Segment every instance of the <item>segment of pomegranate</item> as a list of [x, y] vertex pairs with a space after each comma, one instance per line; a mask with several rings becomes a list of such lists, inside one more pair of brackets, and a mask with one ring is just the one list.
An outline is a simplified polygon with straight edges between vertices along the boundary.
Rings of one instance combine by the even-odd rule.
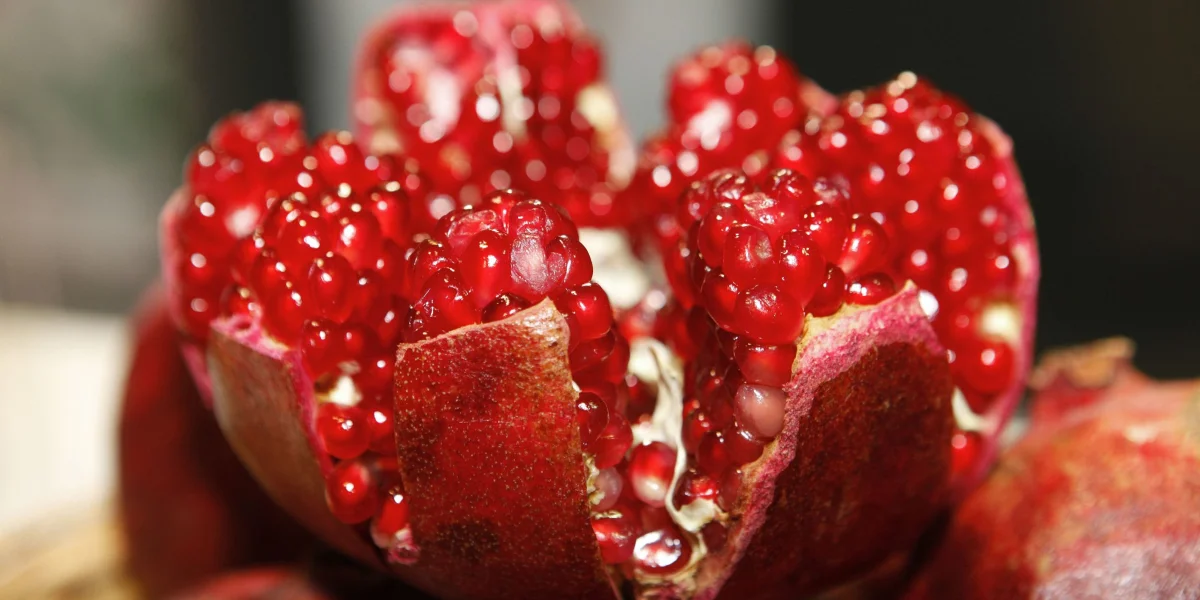
[[1200, 522], [1195, 501], [1200, 494], [1196, 412], [1200, 380], [1154, 382], [1131, 366], [1132, 345], [1126, 340], [1109, 340], [1047, 356], [1030, 379], [1036, 390], [1030, 429], [1016, 445], [1005, 451], [995, 472], [958, 510], [939, 549], [908, 595], [910, 599], [944, 597], [1073, 598], [1093, 597], [1182, 598], [1200, 595]]
[[[951, 369], [912, 284], [899, 291], [886, 270], [887, 236], [876, 221], [851, 211], [852, 201], [825, 181], [814, 183], [792, 171], [775, 170], [755, 181], [738, 171], [719, 171], [695, 184], [680, 201], [681, 261], [668, 264], [670, 281], [687, 285], [677, 295], [693, 299], [685, 345], [696, 350], [685, 366], [680, 410], [681, 473], [669, 515], [687, 533], [676, 536], [695, 559], [667, 569], [634, 563], [631, 567], [643, 595], [672, 594], [695, 596], [811, 593], [867, 571], [892, 553], [907, 548], [935, 514], [947, 490], [953, 421]], [[633, 471], [631, 481], [636, 491], [643, 474]], [[673, 529], [657, 529], [649, 545]], [[855, 293], [867, 285], [872, 293]]]
[[134, 316], [135, 332], [134, 350], [121, 411], [119, 439], [118, 502], [129, 570], [142, 592], [151, 597], [164, 597], [223, 570], [297, 559], [313, 544], [308, 535], [271, 502], [241, 465], [203, 405], [178, 347], [178, 334], [168, 315], [166, 294], [159, 285], [146, 292]]
[[[223, 238], [228, 248], [209, 242], [211, 254], [229, 257], [222, 272], [211, 276], [227, 286], [222, 312], [202, 335], [191, 328], [194, 349], [207, 351], [207, 369], [197, 370], [209, 382], [217, 421], [240, 458], [272, 497], [323, 539], [355, 559], [389, 568], [424, 589], [446, 594], [464, 584], [439, 567], [448, 559], [439, 553], [438, 541], [475, 531], [442, 528], [444, 492], [432, 499], [425, 483], [411, 471], [420, 462], [406, 451], [419, 436], [403, 401], [412, 388], [394, 383], [396, 378], [419, 375], [427, 364], [409, 365], [404, 348], [430, 348], [463, 332], [501, 332], [538, 314], [562, 326], [560, 331], [542, 328], [530, 334], [556, 353], [543, 362], [567, 373], [566, 386], [552, 393], [554, 371], [524, 371], [529, 380], [506, 395], [498, 374], [480, 394], [522, 402], [522, 390], [546, 402], [545, 418], [553, 406], [566, 414], [548, 425], [567, 425], [567, 465], [576, 465], [560, 483], [579, 492], [575, 505], [556, 494], [546, 502], [583, 518], [557, 519], [566, 529], [541, 528], [541, 534], [583, 549], [575, 558], [546, 553], [538, 578], [547, 594], [612, 594], [589, 519], [591, 504], [613, 503], [604, 493], [590, 494], [588, 468], [608, 470], [622, 462], [632, 437], [619, 402], [630, 348], [617, 330], [607, 294], [592, 282], [592, 260], [562, 208], [509, 191], [491, 193], [475, 207], [453, 210], [416, 244], [404, 218], [409, 208], [397, 183], [383, 180], [385, 162], [361, 156], [346, 134], [330, 134], [297, 149], [297, 165], [286, 177], [306, 182], [304, 191], [285, 194], [272, 188], [255, 199], [265, 207], [250, 234]], [[196, 191], [189, 185], [177, 192], [165, 210], [163, 222], [168, 271], [180, 263], [170, 258], [196, 254], [185, 205]], [[517, 596], [529, 585], [507, 551], [487, 570], [491, 587]], [[496, 439], [515, 469], [524, 468], [512, 437]], [[489, 369], [497, 347], [490, 346], [472, 359]], [[519, 355], [533, 342], [528, 335], [504, 348]], [[591, 574], [581, 580], [578, 565], [590, 564]], [[463, 376], [468, 370], [437, 371], [440, 375]], [[528, 528], [515, 519], [512, 532]], [[400, 361], [394, 351], [402, 340]]]
[[431, 177], [434, 187], [444, 195], [427, 213], [426, 225], [454, 207], [447, 198], [469, 206], [491, 190], [515, 187], [564, 206], [580, 226], [622, 224], [630, 215], [613, 201], [615, 193], [626, 186], [633, 172], [634, 150], [603, 75], [602, 58], [596, 41], [586, 32], [573, 10], [565, 4], [544, 0], [519, 0], [503, 2], [435, 5], [403, 10], [370, 32], [359, 58], [353, 114], [364, 140], [374, 153], [402, 155]]
[[[786, 277], [812, 315], [831, 314], [840, 302], [875, 303], [908, 280], [921, 288], [940, 340], [951, 352], [956, 385], [955, 411], [961, 433], [979, 439], [971, 457], [958, 456], [954, 496], [962, 496], [982, 478], [995, 456], [997, 438], [1017, 402], [1031, 359], [1038, 264], [1032, 219], [1009, 139], [990, 121], [908, 72], [877, 88], [849, 93], [837, 99], [819, 93], [771, 50], [735, 44], [704, 49], [673, 72], [668, 132], [645, 146], [628, 203], [660, 207], [653, 225], [673, 288], [686, 308], [705, 299], [717, 321], [771, 313], [775, 289], [765, 288], [734, 298], [732, 277], [752, 277], [762, 259], [755, 254], [764, 239], [757, 230], [736, 232], [731, 239], [732, 276], [692, 284], [688, 256], [696, 252], [680, 241], [713, 203], [745, 196], [758, 184], [792, 194], [786, 182], [768, 181], [779, 166], [827, 183], [819, 195], [849, 194], [842, 214], [826, 214], [821, 207], [804, 217], [809, 239], [832, 266], [815, 294], [807, 298], [809, 279]], [[757, 114], [771, 107], [795, 105], [799, 110], [770, 122], [781, 127], [744, 127], [763, 119], [715, 119], [731, 106]], [[795, 222], [771, 224], [775, 208], [756, 197], [746, 201], [771, 243], [779, 243], [771, 227], [793, 228]], [[728, 233], [723, 215], [716, 215], [698, 235], [699, 249]], [[742, 170], [709, 182], [677, 207], [675, 201], [693, 183], [726, 166]], [[796, 322], [764, 323], [760, 326], [785, 338]], [[710, 245], [704, 265], [715, 269], [727, 259]], [[802, 259], [790, 257], [784, 262], [797, 268]], [[759, 92], [746, 98], [739, 90], [754, 88]]]

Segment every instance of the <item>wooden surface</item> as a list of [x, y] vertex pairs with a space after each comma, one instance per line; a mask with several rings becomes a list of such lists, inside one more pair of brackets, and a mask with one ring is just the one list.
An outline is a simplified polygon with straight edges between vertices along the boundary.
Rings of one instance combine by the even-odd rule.
[[116, 462], [115, 433], [119, 393], [128, 351], [125, 322], [121, 317], [80, 314], [0, 305], [0, 599], [50, 598], [55, 599], [84, 598], [104, 600], [135, 597], [121, 574], [121, 541], [107, 500], [112, 494]]
[[42, 599], [66, 600], [71, 599], [120, 600], [139, 598], [138, 594], [124, 574], [122, 541], [112, 512], [107, 506], [50, 515], [8, 534], [0, 540], [0, 598], [7, 600]]

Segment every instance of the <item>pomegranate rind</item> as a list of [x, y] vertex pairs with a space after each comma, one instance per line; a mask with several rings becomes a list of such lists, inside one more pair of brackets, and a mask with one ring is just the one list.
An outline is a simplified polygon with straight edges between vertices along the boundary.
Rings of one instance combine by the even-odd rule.
[[617, 594], [603, 567], [590, 521], [586, 466], [574, 413], [576, 398], [568, 358], [569, 326], [548, 300], [507, 319], [463, 328], [420, 343], [400, 345], [395, 376], [395, 429], [403, 483], [411, 508], [411, 525], [419, 556], [414, 567], [428, 577], [439, 594], [454, 597], [520, 598], [614, 598]]
[[[372, 155], [406, 155], [406, 147], [427, 142], [406, 138], [396, 124], [405, 117], [383, 97], [378, 59], [387, 47], [407, 37], [423, 23], [453, 23], [462, 12], [474, 16], [477, 42], [472, 48], [479, 65], [466, 73], [476, 80], [490, 70], [497, 80], [500, 111], [496, 129], [513, 137], [513, 148], [504, 165], [510, 169], [523, 169], [529, 158], [531, 141], [520, 104], [525, 99], [520, 85], [522, 65], [512, 41], [514, 20], [560, 27], [574, 35], [587, 33], [580, 16], [568, 3], [557, 0], [506, 0], [497, 2], [440, 2], [401, 7], [367, 33], [356, 57], [351, 104], [356, 137]], [[553, 190], [528, 189], [552, 201], [561, 196], [574, 198], [565, 207], [580, 227], [608, 227], [621, 225], [634, 216], [633, 209], [612, 201], [630, 182], [635, 167], [636, 146], [603, 73], [585, 89], [590, 98], [574, 100], [591, 103], [586, 116], [593, 131], [590, 141], [593, 148], [601, 148], [607, 158], [605, 168], [593, 184]], [[467, 137], [451, 135], [433, 145], [440, 157], [469, 156], [478, 151], [477, 144], [492, 145], [489, 135]], [[452, 165], [421, 165], [420, 169], [443, 188], [449, 183], [438, 179], [439, 171], [456, 168]], [[481, 189], [455, 200], [469, 205], [489, 189]], [[594, 194], [604, 198], [608, 204], [599, 206], [591, 201]], [[529, 188], [529, 182], [519, 179], [513, 182], [514, 187]], [[441, 193], [458, 193], [453, 189], [436, 189]], [[461, 74], [463, 69], [451, 69]]]
[[[943, 542], [907, 597], [913, 600], [928, 598], [1073, 598], [1096, 597], [1179, 598], [1200, 596], [1200, 512], [1196, 511], [1200, 490], [1200, 380], [1157, 383], [1141, 375], [1107, 342], [1074, 353], [1073, 359], [1038, 371], [1034, 418], [1026, 436], [1003, 455], [996, 472], [958, 509]], [[1044, 403], [1052, 405], [1045, 413], [1036, 410]]]
[[678, 584], [673, 594], [705, 600], [717, 597], [799, 598], [865, 573], [896, 552], [907, 550], [937, 513], [947, 491], [950, 469], [950, 439], [953, 428], [951, 401], [953, 384], [944, 351], [919, 304], [917, 290], [910, 285], [893, 297], [871, 307], [847, 307], [831, 317], [809, 318], [789, 384], [784, 429], [759, 460], [744, 468], [743, 489], [732, 511], [734, 518], [727, 545], [700, 564], [692, 591]]
[[994, 465], [1000, 448], [999, 439], [1024, 395], [1026, 382], [1032, 367], [1037, 310], [1037, 296], [1040, 277], [1040, 262], [1034, 220], [1024, 185], [1014, 157], [1012, 140], [992, 121], [979, 115], [974, 115], [980, 121], [979, 130], [993, 146], [999, 173], [1012, 182], [1009, 192], [1002, 200], [1002, 207], [1018, 226], [1010, 237], [1011, 252], [1017, 269], [1015, 286], [1012, 297], [1020, 320], [1016, 343], [1012, 344], [1014, 369], [1010, 385], [998, 395], [986, 414], [981, 415], [983, 431], [979, 431], [981, 444], [976, 465], [954, 478], [951, 502], [959, 502], [984, 480]]
[[239, 316], [219, 319], [213, 323], [208, 348], [208, 366], [213, 392], [213, 411], [224, 435], [244, 465], [271, 497], [311, 531], [340, 551], [369, 565], [382, 566], [379, 554], [358, 531], [336, 519], [325, 502], [325, 477], [334, 467], [328, 455], [314, 451], [319, 445], [314, 426], [315, 401], [312, 382], [305, 370], [299, 352], [277, 344], [250, 318]]
[[312, 545], [308, 535], [291, 520], [261, 490], [232, 452], [211, 414], [206, 410], [178, 347], [178, 335], [169, 314], [165, 289], [157, 284], [145, 292], [134, 315], [134, 350], [124, 391], [118, 434], [118, 503], [129, 571], [147, 596], [162, 597], [226, 569], [296, 559]]

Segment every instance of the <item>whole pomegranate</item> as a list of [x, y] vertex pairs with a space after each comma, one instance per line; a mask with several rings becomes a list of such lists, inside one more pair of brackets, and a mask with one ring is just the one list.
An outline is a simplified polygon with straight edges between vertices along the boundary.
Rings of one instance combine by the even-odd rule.
[[177, 330], [168, 317], [166, 297], [159, 285], [146, 292], [135, 314], [134, 351], [120, 415], [118, 501], [129, 571], [143, 592], [150, 597], [162, 597], [222, 570], [297, 559], [312, 546], [311, 538], [281, 511], [261, 490], [231, 450], [205, 406], [180, 353]]
[[1192, 598], [1200, 596], [1200, 460], [1197, 413], [1200, 400], [1200, 380], [1157, 382], [1145, 377], [1131, 366], [1132, 344], [1118, 338], [1049, 355], [1031, 378], [1036, 391], [1031, 426], [1021, 441], [1004, 453], [995, 472], [959, 509], [938, 552], [908, 597], [912, 598]]
[[[439, 596], [513, 598], [612, 597], [623, 594], [646, 598], [793, 597], [847, 582], [907, 549], [935, 515], [972, 484], [989, 462], [993, 437], [1007, 419], [1027, 369], [1038, 266], [1029, 211], [1006, 137], [956, 100], [907, 74], [877, 89], [834, 98], [807, 81], [773, 51], [733, 44], [703, 51], [672, 78], [672, 126], [648, 146], [630, 182], [613, 175], [624, 131], [599, 76], [599, 51], [565, 5], [538, 1], [423, 7], [401, 13], [368, 37], [355, 92], [360, 146], [348, 132], [305, 137], [298, 107], [273, 102], [221, 121], [190, 159], [185, 181], [162, 212], [163, 272], [192, 367], [233, 450], [270, 495], [317, 535], [346, 554]], [[597, 257], [582, 241], [575, 219], [585, 226], [627, 225], [662, 254], [597, 285]], [[609, 296], [644, 269], [669, 279], [630, 311], [616, 311]]]

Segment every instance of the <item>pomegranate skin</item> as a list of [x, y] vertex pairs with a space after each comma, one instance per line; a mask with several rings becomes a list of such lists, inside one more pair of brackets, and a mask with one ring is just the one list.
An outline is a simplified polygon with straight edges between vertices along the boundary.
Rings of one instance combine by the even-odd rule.
[[1132, 345], [1125, 340], [1110, 340], [1048, 356], [1035, 372], [1031, 382], [1037, 391], [1031, 426], [1025, 437], [1003, 455], [996, 472], [959, 508], [939, 549], [906, 597], [914, 600], [945, 597], [1002, 599], [1111, 597], [1146, 598], [1192, 598], [1200, 596], [1200, 520], [1196, 500], [1200, 495], [1200, 453], [1197, 446], [1197, 410], [1200, 406], [1200, 380], [1155, 382], [1131, 367]]
[[421, 343], [400, 345], [395, 384], [395, 423], [402, 478], [411, 503], [413, 538], [420, 551], [416, 564], [444, 596], [483, 598], [613, 598], [617, 593], [603, 568], [589, 517], [586, 471], [574, 407], [579, 394], [573, 389], [567, 354], [568, 323], [548, 299], [503, 321], [466, 327]]
[[168, 314], [164, 288], [155, 284], [144, 295], [134, 315], [135, 343], [129, 374], [125, 386], [119, 426], [118, 506], [128, 555], [128, 567], [144, 593], [158, 598], [190, 585], [221, 570], [295, 559], [312, 547], [311, 537], [291, 520], [262, 492], [231, 450], [202, 401], [181, 354], [176, 330]]

